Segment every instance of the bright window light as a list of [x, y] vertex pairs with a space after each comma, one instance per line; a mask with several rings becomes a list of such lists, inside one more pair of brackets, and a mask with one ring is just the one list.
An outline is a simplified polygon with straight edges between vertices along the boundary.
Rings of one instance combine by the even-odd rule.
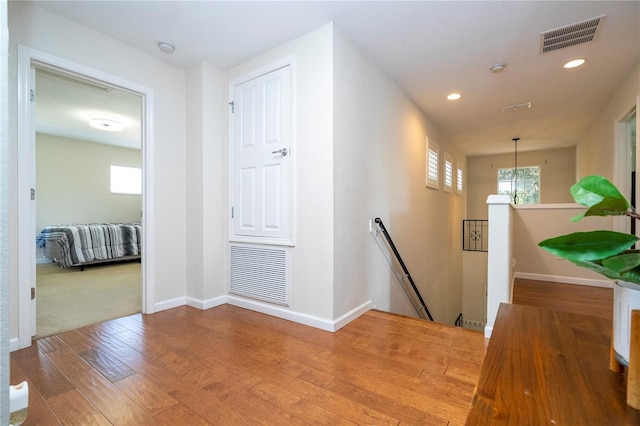
[[111, 193], [116, 194], [124, 194], [141, 195], [142, 181], [141, 168], [137, 167], [120, 166], [116, 165], [111, 165], [110, 172], [111, 170]]
[[456, 189], [457, 195], [461, 195], [463, 192], [463, 170], [459, 165], [457, 168], [457, 177], [456, 181], [457, 185]]
[[454, 179], [453, 174], [453, 169], [454, 161], [451, 155], [445, 151], [444, 172], [444, 191], [451, 193], [453, 190]]
[[439, 146], [432, 141], [427, 138], [426, 171], [426, 186], [435, 189], [439, 189]]

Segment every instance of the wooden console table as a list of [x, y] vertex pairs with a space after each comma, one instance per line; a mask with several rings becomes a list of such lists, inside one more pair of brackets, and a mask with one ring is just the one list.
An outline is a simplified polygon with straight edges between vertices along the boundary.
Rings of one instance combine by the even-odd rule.
[[498, 313], [467, 420], [468, 425], [640, 425], [640, 412], [626, 405], [625, 376], [609, 370], [609, 363], [612, 323], [607, 319], [511, 304], [501, 304]]

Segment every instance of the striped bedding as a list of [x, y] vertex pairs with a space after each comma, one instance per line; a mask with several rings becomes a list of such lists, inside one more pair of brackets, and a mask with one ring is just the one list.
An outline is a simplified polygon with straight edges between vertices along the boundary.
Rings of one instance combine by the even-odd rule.
[[[101, 224], [81, 224], [49, 226], [43, 229], [36, 239], [38, 247], [45, 247], [45, 252], [57, 253], [53, 260], [60, 263], [61, 267], [80, 266], [84, 264], [104, 260], [110, 260], [125, 256], [139, 256], [141, 252], [141, 225], [136, 223], [103, 223]], [[51, 250], [46, 250], [47, 246]]]

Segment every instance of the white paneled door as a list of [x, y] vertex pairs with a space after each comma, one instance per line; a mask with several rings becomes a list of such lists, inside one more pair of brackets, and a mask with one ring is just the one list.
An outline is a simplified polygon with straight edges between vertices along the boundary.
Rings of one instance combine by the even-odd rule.
[[232, 239], [246, 237], [266, 237], [285, 241], [290, 238], [291, 121], [290, 66], [286, 66], [245, 82], [232, 86], [231, 142], [232, 200]]

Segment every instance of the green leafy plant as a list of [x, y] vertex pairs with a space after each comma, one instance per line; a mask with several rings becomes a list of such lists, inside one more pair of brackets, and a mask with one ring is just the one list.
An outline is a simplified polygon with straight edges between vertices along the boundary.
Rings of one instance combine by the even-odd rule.
[[[614, 280], [621, 280], [640, 285], [640, 251], [632, 248], [639, 238], [634, 235], [606, 230], [598, 230], [587, 232], [578, 232], [547, 239], [539, 243], [540, 247], [553, 254], [566, 259], [577, 265], [594, 271]], [[631, 209], [627, 201], [610, 181], [601, 176], [594, 175], [586, 177], [571, 187], [571, 194], [576, 202], [589, 208], [584, 212], [570, 220], [578, 221], [587, 216], [617, 216], [624, 215], [636, 219], [640, 219], [639, 215]]]

